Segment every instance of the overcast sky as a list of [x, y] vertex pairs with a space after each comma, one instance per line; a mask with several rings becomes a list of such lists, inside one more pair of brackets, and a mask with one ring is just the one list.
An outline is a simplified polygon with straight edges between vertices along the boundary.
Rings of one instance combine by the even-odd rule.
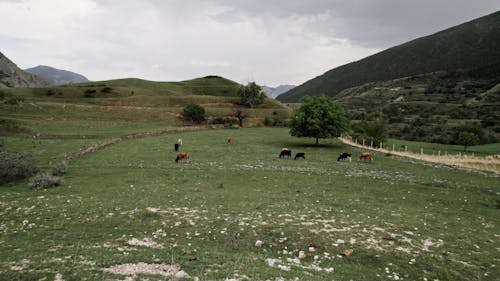
[[116, 0], [0, 0], [0, 51], [22, 68], [47, 65], [80, 73], [92, 80], [101, 80], [130, 77], [161, 81], [180, 81], [208, 75], [219, 75], [240, 83], [255, 81], [260, 85], [300, 84], [333, 68], [365, 57], [393, 46], [500, 10], [500, 0], [351, 0], [347, 1], [331, 0]]

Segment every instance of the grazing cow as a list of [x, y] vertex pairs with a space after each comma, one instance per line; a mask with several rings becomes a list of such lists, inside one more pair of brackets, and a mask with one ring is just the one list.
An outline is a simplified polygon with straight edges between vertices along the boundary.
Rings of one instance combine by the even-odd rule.
[[363, 160], [368, 159], [371, 161], [373, 161], [374, 158], [372, 153], [368, 153], [366, 152], [364, 153], [363, 153], [360, 155], [359, 160]]
[[232, 144], [232, 139], [230, 136], [227, 140], [227, 144]]
[[279, 156], [279, 158], [283, 158], [287, 157], [290, 158], [292, 154], [292, 151], [290, 150], [287, 149], [289, 148], [283, 148], [280, 153]]
[[343, 160], [345, 159], [349, 159], [347, 160], [351, 161], [351, 154], [347, 153], [348, 152], [345, 152], [341, 153], [337, 159], [337, 161]]
[[186, 152], [180, 152], [177, 156], [175, 160], [176, 164], [177, 163], [181, 160], [184, 160], [189, 161], [189, 154]]
[[182, 139], [180, 137], [177, 141], [177, 143], [181, 146], [183, 143]]
[[306, 153], [300, 152], [296, 154], [294, 158], [294, 160], [297, 160], [297, 158], [301, 158], [305, 159], [305, 154]]
[[176, 144], [175, 142], [174, 147], [175, 152], [178, 152], [179, 150], [179, 146], [180, 146], [177, 142]]

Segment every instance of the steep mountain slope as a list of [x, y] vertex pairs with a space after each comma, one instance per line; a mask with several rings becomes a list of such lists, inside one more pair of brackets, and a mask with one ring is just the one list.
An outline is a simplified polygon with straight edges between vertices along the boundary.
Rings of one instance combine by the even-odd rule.
[[42, 77], [50, 81], [54, 84], [58, 85], [72, 83], [76, 83], [89, 82], [89, 80], [84, 76], [80, 74], [65, 70], [58, 69], [48, 66], [41, 65], [31, 68], [25, 70], [25, 71]]
[[34, 74], [28, 73], [19, 68], [19, 67], [0, 52], [0, 88], [5, 88], [28, 87], [43, 87], [51, 85], [51, 82], [45, 79]]
[[500, 141], [500, 75], [500, 63], [491, 66], [465, 71], [437, 72], [391, 80], [367, 83], [361, 86], [345, 89], [333, 98], [343, 106], [351, 123], [354, 134], [364, 130], [356, 124], [364, 122], [383, 122], [390, 137], [401, 139], [455, 144], [459, 131], [469, 131], [478, 135], [481, 143], [491, 143]]
[[358, 61], [335, 68], [318, 77], [314, 78], [276, 98], [283, 102], [297, 102], [306, 95], [319, 95], [324, 93], [331, 96], [335, 96], [344, 89], [361, 85], [368, 82], [381, 81], [444, 70], [469, 69], [500, 62], [500, 15], [500, 11], [428, 36], [417, 39], [386, 50]]

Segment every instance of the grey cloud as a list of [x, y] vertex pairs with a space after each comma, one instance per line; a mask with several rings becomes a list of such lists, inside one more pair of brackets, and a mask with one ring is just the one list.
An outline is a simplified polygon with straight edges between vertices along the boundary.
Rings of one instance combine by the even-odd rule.
[[309, 24], [307, 31], [321, 34], [325, 36], [345, 38], [364, 47], [375, 48], [386, 48], [419, 37], [431, 34], [441, 30], [496, 11], [500, 9], [500, 1], [492, 0], [483, 0], [479, 6], [476, 1], [460, 0], [445, 0], [437, 1], [431, 0], [409, 1], [393, 0], [351, 1], [329, 0], [312, 0], [306, 1], [290, 0], [249, 1], [241, 0], [213, 0], [213, 3], [229, 6], [231, 10], [214, 18], [221, 21], [245, 21], [245, 17], [257, 17], [268, 14], [277, 17], [287, 17], [295, 15], [307, 16], [311, 15], [328, 14], [329, 18], [324, 21], [317, 21]]

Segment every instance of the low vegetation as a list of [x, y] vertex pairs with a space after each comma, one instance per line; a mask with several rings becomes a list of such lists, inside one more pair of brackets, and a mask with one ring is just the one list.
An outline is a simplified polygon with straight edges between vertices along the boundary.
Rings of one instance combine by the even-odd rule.
[[492, 116], [498, 116], [500, 89], [500, 81], [498, 77], [474, 78], [474, 72], [441, 72], [436, 73], [383, 82], [370, 83], [359, 87], [349, 89], [336, 96], [335, 100], [344, 107], [355, 131], [358, 135], [364, 132], [357, 124], [365, 122], [383, 122], [389, 137], [414, 141], [419, 141], [449, 144], [458, 144], [458, 134], [464, 131], [478, 135], [480, 144], [494, 143], [500, 140], [500, 121]]
[[[146, 278], [153, 281], [168, 278], [211, 280], [296, 280], [413, 280], [426, 278], [430, 280], [488, 280], [499, 274], [494, 264], [499, 227], [495, 222], [498, 209], [498, 176], [459, 170], [437, 164], [430, 164], [377, 153], [373, 162], [335, 160], [341, 152], [350, 151], [356, 158], [362, 151], [331, 140], [320, 146], [309, 146], [315, 140], [290, 137], [286, 128], [249, 128], [237, 130], [211, 130], [175, 133], [121, 141], [72, 160], [66, 171], [64, 185], [49, 189], [30, 190], [22, 180], [0, 189], [1, 208], [0, 279], [12, 280], [27, 279], [107, 279]], [[182, 149], [190, 153], [191, 161], [176, 164], [172, 145], [179, 138], [183, 139]], [[278, 154], [282, 147], [305, 153], [306, 159], [279, 159]], [[231, 145], [225, 144], [228, 136], [234, 141]], [[57, 152], [67, 149], [59, 145]]]

